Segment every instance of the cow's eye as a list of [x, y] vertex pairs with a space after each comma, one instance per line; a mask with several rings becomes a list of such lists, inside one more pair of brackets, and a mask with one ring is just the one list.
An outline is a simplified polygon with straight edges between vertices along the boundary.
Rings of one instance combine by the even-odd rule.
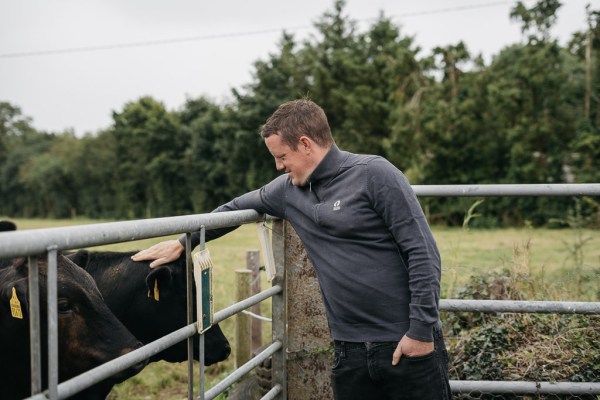
[[58, 302], [58, 312], [61, 313], [68, 313], [72, 311], [73, 309], [71, 303], [66, 299], [59, 299]]

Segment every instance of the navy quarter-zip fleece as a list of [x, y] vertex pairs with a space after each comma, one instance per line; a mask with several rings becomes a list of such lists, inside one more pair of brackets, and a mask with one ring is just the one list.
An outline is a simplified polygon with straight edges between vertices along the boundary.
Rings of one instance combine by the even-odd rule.
[[[432, 331], [439, 318], [438, 309], [441, 272], [441, 264], [438, 249], [417, 198], [404, 175], [383, 157], [353, 154], [341, 150], [334, 144], [309, 178], [306, 186], [293, 186], [287, 175], [280, 176], [261, 188], [243, 195], [216, 209], [215, 212], [250, 209], [288, 220], [294, 228], [302, 241], [317, 273], [327, 315], [332, 339], [355, 342], [399, 341], [405, 333], [412, 339], [429, 342], [433, 341]], [[231, 229], [206, 231], [206, 239], [211, 240], [222, 235]], [[199, 236], [197, 232], [191, 236], [193, 247], [199, 244]]]

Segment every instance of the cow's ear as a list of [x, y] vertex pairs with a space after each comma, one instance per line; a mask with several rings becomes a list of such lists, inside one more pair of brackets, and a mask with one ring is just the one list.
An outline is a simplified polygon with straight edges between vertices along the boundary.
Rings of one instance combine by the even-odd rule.
[[170, 267], [164, 266], [159, 266], [159, 267], [152, 269], [146, 278], [146, 282], [148, 290], [149, 296], [150, 297], [154, 298], [154, 300], [160, 301], [160, 295], [167, 295], [172, 282], [172, 272]]
[[23, 276], [27, 277], [28, 275], [28, 267], [27, 258], [25, 257], [20, 257], [15, 259], [12, 265], [12, 268], [14, 268], [16, 272], [19, 276]]
[[66, 257], [79, 266], [84, 269], [85, 269], [88, 263], [88, 259], [89, 253], [87, 250], [80, 250], [75, 253], [65, 254]]

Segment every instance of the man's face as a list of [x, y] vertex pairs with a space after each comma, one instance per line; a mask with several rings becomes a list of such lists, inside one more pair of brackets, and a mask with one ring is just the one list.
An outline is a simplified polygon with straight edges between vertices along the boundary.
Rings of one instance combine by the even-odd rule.
[[284, 143], [282, 139], [279, 135], [273, 134], [265, 139], [265, 143], [269, 151], [274, 157], [277, 170], [286, 172], [291, 181], [294, 186], [302, 186], [306, 184], [308, 178], [314, 169], [313, 162], [307, 153], [303, 151], [303, 147], [299, 145], [297, 150], [292, 150], [291, 147]]

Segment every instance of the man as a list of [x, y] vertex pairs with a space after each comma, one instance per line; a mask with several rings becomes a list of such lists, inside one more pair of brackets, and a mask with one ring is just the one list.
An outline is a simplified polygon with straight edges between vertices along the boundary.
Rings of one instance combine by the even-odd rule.
[[[261, 188], [243, 195], [217, 208], [216, 212], [244, 209], [254, 209], [289, 221], [303, 242], [317, 273], [335, 349], [335, 359], [332, 371], [333, 388], [336, 399], [450, 399], [447, 369], [447, 356], [441, 333], [438, 310], [441, 268], [437, 246], [414, 192], [402, 173], [382, 157], [348, 153], [339, 149], [334, 142], [325, 113], [317, 104], [308, 100], [296, 100], [281, 105], [261, 129], [261, 135], [274, 158], [277, 170], [286, 172]], [[178, 240], [162, 242], [133, 256], [134, 260], [153, 260], [152, 267], [177, 258], [184, 250], [185, 236]], [[206, 239], [210, 240], [225, 234], [226, 230], [206, 232]], [[192, 234], [192, 246], [199, 244], [199, 234]]]

